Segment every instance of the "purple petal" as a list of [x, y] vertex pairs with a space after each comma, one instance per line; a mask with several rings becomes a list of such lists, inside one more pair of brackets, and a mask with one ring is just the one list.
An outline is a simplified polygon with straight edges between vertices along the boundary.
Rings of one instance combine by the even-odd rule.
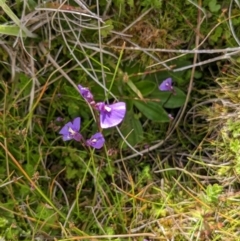
[[62, 136], [63, 141], [68, 141], [73, 139], [73, 137], [68, 134]]
[[73, 121], [73, 128], [75, 131], [79, 131], [80, 129], [81, 122], [81, 118], [80, 117], [76, 117]]
[[113, 104], [109, 105], [105, 105], [104, 110], [101, 110], [100, 113], [100, 127], [104, 129], [116, 126], [120, 123], [121, 123], [125, 116], [126, 112], [126, 106], [125, 102], [120, 102]]
[[70, 134], [69, 133], [69, 128], [73, 128], [73, 126], [72, 122], [69, 122], [65, 124], [59, 132], [59, 134], [66, 135]]
[[162, 82], [159, 86], [159, 89], [162, 91], [172, 91], [173, 90], [173, 86], [171, 85], [173, 85], [172, 80], [172, 78], [168, 78]]
[[73, 136], [72, 134], [72, 138], [77, 141], [79, 142], [82, 138], [82, 135], [80, 133], [76, 132]]
[[85, 100], [90, 103], [94, 101], [93, 98], [93, 96], [89, 89], [81, 86], [82, 85], [78, 85], [78, 88], [80, 93]]
[[61, 122], [65, 119], [61, 117], [57, 117], [56, 120], [56, 122]]
[[99, 102], [95, 104], [95, 109], [99, 111], [104, 111], [105, 109], [106, 104], [103, 102]]
[[174, 120], [174, 117], [170, 114], [168, 114], [168, 117], [171, 119], [169, 120]]
[[95, 134], [94, 134], [91, 138], [87, 140], [87, 145], [92, 147], [96, 149], [101, 149], [103, 146], [105, 142], [105, 140], [102, 134], [101, 133], [97, 133]]
[[68, 141], [74, 139], [77, 141], [80, 141], [82, 137], [80, 133], [78, 133], [80, 129], [81, 119], [82, 118], [78, 117], [74, 119], [73, 122], [69, 122], [65, 124], [59, 132], [59, 134], [61, 134], [64, 141]]

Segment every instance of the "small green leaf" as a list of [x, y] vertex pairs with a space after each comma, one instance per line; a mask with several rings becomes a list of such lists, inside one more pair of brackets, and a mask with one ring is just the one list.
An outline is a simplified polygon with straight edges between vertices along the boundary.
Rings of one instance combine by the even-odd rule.
[[134, 3], [134, 1], [132, 0], [127, 0], [128, 5], [132, 8], [135, 6]]
[[2, 217], [0, 217], [0, 228], [4, 228], [8, 223], [8, 220]]
[[63, 87], [66, 94], [67, 95], [73, 98], [78, 100], [80, 99], [80, 95], [78, 91], [74, 88], [72, 86], [64, 85]]
[[222, 36], [223, 31], [222, 27], [219, 26], [219, 28], [218, 26], [214, 32], [214, 34], [210, 36], [210, 40], [214, 42], [217, 42]]
[[142, 101], [143, 97], [141, 93], [135, 84], [130, 80], [129, 80], [126, 82], [130, 89], [131, 89]]
[[[8, 35], [13, 36], [19, 36], [20, 34], [20, 30], [21, 30], [19, 26], [9, 25], [0, 25], [0, 34]], [[25, 37], [26, 37], [26, 36], [25, 32], [22, 32], [22, 36]]]
[[202, 78], [203, 74], [203, 73], [199, 71], [195, 71], [194, 76], [195, 79], [199, 79]]
[[208, 5], [209, 7], [209, 9], [212, 13], [217, 12], [220, 10], [221, 6], [219, 4], [218, 5], [216, 0], [211, 0]]
[[142, 140], [143, 136], [143, 131], [141, 122], [137, 119], [132, 111], [128, 111], [125, 118], [123, 123], [120, 129], [121, 129], [122, 133], [126, 138], [129, 143], [133, 146], [134, 146]]
[[73, 118], [79, 115], [79, 105], [77, 103], [73, 102], [68, 102], [68, 114]]
[[79, 174], [79, 170], [70, 168], [67, 168], [66, 175], [67, 179], [72, 179], [77, 178]]
[[31, 91], [32, 85], [32, 79], [29, 79], [29, 77], [22, 73], [20, 73], [19, 76], [19, 81], [17, 82], [15, 91], [19, 92], [18, 93], [18, 94], [22, 93], [25, 96], [29, 95]]
[[160, 9], [162, 5], [162, 1], [160, 0], [141, 0], [143, 1], [139, 1], [141, 2], [141, 6], [146, 7], [152, 7], [156, 9]]
[[207, 187], [206, 192], [206, 197], [207, 201], [209, 201], [211, 203], [217, 203], [218, 201], [218, 196], [222, 193], [223, 187], [217, 184], [212, 184], [214, 185], [209, 184]]
[[32, 163], [28, 163], [24, 166], [26, 167], [24, 168], [26, 172], [27, 172], [29, 176], [32, 176], [34, 173], [34, 164]]
[[46, 220], [47, 218], [48, 224], [52, 224], [57, 220], [57, 216], [55, 212], [52, 208], [53, 207], [49, 206], [46, 204], [39, 203], [39, 204], [36, 209], [35, 212], [36, 217], [42, 220]]
[[146, 101], [146, 102], [134, 100], [133, 102], [136, 107], [137, 107], [139, 111], [149, 119], [154, 121], [163, 122], [169, 122], [170, 120], [167, 113], [159, 103], [150, 101]]
[[154, 90], [155, 88], [156, 90], [156, 84], [154, 82], [145, 80], [143, 81], [141, 81], [135, 84], [137, 88], [138, 88], [142, 95], [143, 96], [145, 97], [152, 93]]
[[236, 153], [236, 156], [238, 152], [239, 154], [240, 141], [237, 139], [231, 139], [230, 143], [229, 144], [230, 150], [234, 153]]
[[104, 26], [101, 30], [101, 36], [103, 37], [107, 37], [110, 33], [113, 28], [113, 24], [111, 19], [107, 19], [109, 20], [106, 20]]

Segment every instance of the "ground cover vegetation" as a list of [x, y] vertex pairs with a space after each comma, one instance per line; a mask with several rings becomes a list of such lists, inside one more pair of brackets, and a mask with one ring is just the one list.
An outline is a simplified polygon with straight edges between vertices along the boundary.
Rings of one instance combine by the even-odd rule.
[[80, 240], [117, 240], [121, 241], [184, 240], [239, 240], [240, 216], [239, 200], [240, 148], [239, 134], [240, 128], [239, 114], [240, 50], [240, 4], [238, 0], [186, 0], [182, 1], [168, 0], [148, 0], [48, 1], [0, 0], [0, 164], [0, 240], [57, 240], [61, 241]]

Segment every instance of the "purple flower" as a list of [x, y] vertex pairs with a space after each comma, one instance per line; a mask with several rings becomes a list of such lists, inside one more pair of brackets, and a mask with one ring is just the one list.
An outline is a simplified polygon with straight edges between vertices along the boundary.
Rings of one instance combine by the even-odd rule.
[[73, 139], [77, 141], [80, 141], [82, 137], [80, 133], [79, 132], [81, 123], [81, 119], [80, 117], [76, 117], [73, 121], [74, 122], [69, 122], [65, 124], [63, 128], [59, 131], [59, 134], [61, 134], [64, 141], [68, 141]]
[[105, 140], [102, 134], [101, 133], [97, 133], [95, 134], [94, 134], [91, 138], [86, 141], [87, 145], [92, 147], [96, 149], [101, 149], [103, 146], [105, 142]]
[[168, 116], [170, 120], [174, 120], [174, 116], [173, 118], [172, 114], [168, 114]]
[[120, 123], [121, 123], [124, 118], [126, 111], [126, 105], [124, 102], [120, 102], [113, 104], [106, 104], [102, 102], [100, 102], [96, 104], [95, 107], [100, 113], [100, 127], [104, 129], [116, 126]]
[[57, 117], [56, 120], [57, 122], [61, 122], [65, 119], [61, 117]]
[[80, 93], [85, 100], [89, 103], [95, 102], [94, 101], [93, 96], [89, 89], [81, 86], [82, 85], [78, 85], [78, 88]]
[[162, 91], [173, 91], [173, 87], [172, 78], [168, 78], [162, 82], [159, 86], [159, 89]]

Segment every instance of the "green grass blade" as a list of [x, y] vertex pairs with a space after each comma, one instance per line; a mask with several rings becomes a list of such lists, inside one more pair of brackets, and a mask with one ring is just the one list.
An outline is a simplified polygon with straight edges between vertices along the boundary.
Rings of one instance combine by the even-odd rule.
[[[15, 26], [11, 25], [10, 26], [6, 25], [0, 25], [0, 34], [2, 34], [12, 36], [18, 36], [19, 34], [20, 29], [19, 26]], [[22, 34], [23, 37], [26, 37], [26, 35], [24, 31]]]

